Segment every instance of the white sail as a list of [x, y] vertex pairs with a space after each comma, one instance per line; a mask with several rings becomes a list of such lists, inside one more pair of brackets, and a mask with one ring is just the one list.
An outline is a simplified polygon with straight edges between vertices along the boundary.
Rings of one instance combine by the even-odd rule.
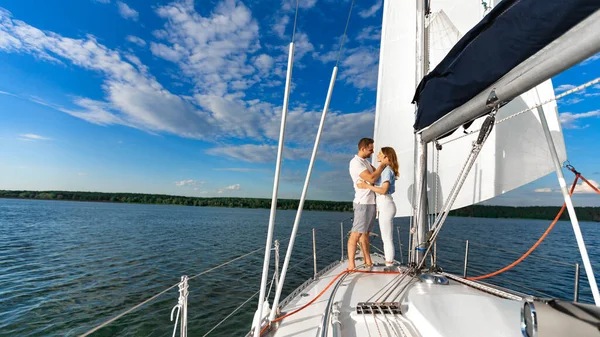
[[462, 35], [456, 26], [452, 22], [443, 10], [431, 14], [428, 26], [429, 32], [428, 60], [429, 62], [428, 68], [431, 70], [435, 68], [443, 59], [459, 39]]
[[[414, 139], [413, 135], [414, 107], [409, 103], [414, 92], [415, 54], [415, 20], [410, 18], [415, 9], [411, 1], [401, 4], [389, 1], [385, 4], [381, 45], [375, 131], [376, 147], [391, 146], [395, 148], [399, 157], [401, 177], [397, 182], [394, 197], [397, 207], [397, 216], [408, 216], [412, 214], [413, 154]], [[520, 115], [496, 126], [490, 135], [452, 208], [456, 209], [487, 200], [540, 178], [554, 171], [550, 155], [536, 109]], [[435, 2], [429, 21], [429, 69], [433, 69], [446, 55], [458, 40], [480, 20], [483, 13], [478, 2], [441, 0]], [[441, 209], [465, 162], [476, 134], [465, 137], [461, 128], [452, 135], [442, 140], [445, 144], [439, 154], [439, 161], [433, 145], [429, 145], [428, 167], [429, 171], [428, 182], [430, 212]], [[497, 121], [555, 96], [550, 79], [504, 106], [497, 114]], [[560, 159], [566, 161], [566, 152], [555, 101], [542, 106], [549, 124]], [[478, 130], [482, 120], [473, 123], [467, 131]]]
[[[452, 208], [452, 210], [487, 200], [540, 178], [554, 171], [551, 157], [536, 110], [532, 110], [520, 115], [496, 126], [489, 137]], [[443, 58], [460, 37], [479, 21], [480, 14], [472, 8], [474, 2], [437, 1], [438, 13], [430, 22], [430, 66], [432, 70]], [[435, 197], [437, 189], [437, 208], [440, 209], [464, 164], [471, 149], [471, 145], [477, 134], [458, 139], [445, 145], [439, 155], [439, 163], [435, 163], [436, 157], [431, 145], [429, 160], [430, 179], [429, 183], [430, 211], [436, 206]], [[498, 111], [497, 121], [554, 97], [552, 81], [548, 80], [520, 96]], [[566, 160], [566, 152], [555, 101], [542, 106], [561, 160]], [[441, 141], [445, 142], [463, 135], [461, 127], [453, 135]], [[482, 120], [474, 122], [467, 131], [479, 129]], [[435, 168], [439, 166], [439, 173], [435, 174]]]
[[403, 216], [412, 214], [411, 208], [413, 175], [414, 168], [413, 129], [415, 107], [411, 103], [417, 81], [415, 72], [416, 34], [416, 1], [385, 1], [384, 4], [379, 66], [376, 110], [374, 135], [376, 151], [382, 147], [389, 146], [394, 148], [398, 156], [401, 174], [396, 183], [396, 191], [393, 196], [397, 207], [397, 216]]

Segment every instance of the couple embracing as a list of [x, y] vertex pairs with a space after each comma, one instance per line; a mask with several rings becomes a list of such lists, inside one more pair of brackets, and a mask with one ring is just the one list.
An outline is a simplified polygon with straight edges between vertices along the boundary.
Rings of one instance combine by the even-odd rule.
[[354, 185], [355, 195], [353, 202], [354, 213], [353, 224], [348, 242], [348, 270], [356, 269], [355, 260], [356, 246], [359, 242], [364, 255], [364, 262], [369, 268], [373, 264], [370, 256], [369, 233], [373, 230], [377, 213], [379, 221], [381, 235], [384, 247], [386, 265], [393, 265], [394, 257], [393, 234], [393, 218], [396, 212], [396, 208], [392, 196], [395, 190], [395, 181], [399, 175], [397, 155], [392, 147], [382, 147], [377, 156], [379, 165], [376, 169], [368, 160], [374, 152], [374, 140], [369, 138], [362, 138], [358, 144], [358, 154], [350, 161], [349, 170]]

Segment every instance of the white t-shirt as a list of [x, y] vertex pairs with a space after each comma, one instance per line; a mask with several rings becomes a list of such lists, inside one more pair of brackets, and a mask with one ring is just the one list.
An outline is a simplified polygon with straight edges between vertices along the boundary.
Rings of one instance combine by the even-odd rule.
[[369, 172], [373, 172], [373, 168], [368, 160], [355, 155], [353, 159], [349, 162], [349, 169], [350, 175], [352, 179], [355, 192], [355, 197], [353, 202], [359, 204], [375, 204], [375, 194], [368, 189], [361, 189], [357, 188], [356, 184], [361, 180], [360, 175], [363, 171], [368, 170]]

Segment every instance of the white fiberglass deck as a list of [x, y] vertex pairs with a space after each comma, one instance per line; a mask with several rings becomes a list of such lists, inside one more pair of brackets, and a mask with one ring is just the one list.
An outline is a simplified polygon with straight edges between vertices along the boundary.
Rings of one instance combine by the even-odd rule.
[[[337, 288], [332, 303], [340, 310], [341, 336], [425, 336], [429, 337], [512, 336], [521, 336], [520, 323], [521, 301], [503, 299], [452, 280], [446, 285], [425, 283], [417, 277], [407, 276], [400, 281], [401, 276], [397, 274], [381, 274], [351, 273], [346, 276]], [[317, 301], [305, 309], [281, 321], [269, 332], [262, 335], [275, 337], [294, 336], [333, 336], [332, 317], [327, 308], [332, 293], [336, 287], [337, 280]], [[316, 281], [309, 285], [283, 307], [282, 314], [291, 312], [303, 306], [317, 296], [336, 276], [344, 271], [346, 267], [345, 263], [336, 266], [325, 273]], [[357, 314], [357, 303], [362, 302], [400, 302], [402, 314]], [[372, 271], [384, 271], [383, 259], [376, 254], [373, 258], [376, 265]], [[327, 331], [323, 335], [322, 326], [326, 312], [329, 316]], [[386, 291], [388, 296], [384, 299]]]

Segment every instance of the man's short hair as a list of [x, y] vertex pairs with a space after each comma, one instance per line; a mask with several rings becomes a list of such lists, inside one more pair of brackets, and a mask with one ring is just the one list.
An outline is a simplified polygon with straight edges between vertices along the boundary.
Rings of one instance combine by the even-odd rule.
[[358, 143], [358, 148], [359, 152], [362, 148], [365, 148], [371, 144], [375, 143], [374, 142], [374, 140], [370, 138], [362, 138]]

